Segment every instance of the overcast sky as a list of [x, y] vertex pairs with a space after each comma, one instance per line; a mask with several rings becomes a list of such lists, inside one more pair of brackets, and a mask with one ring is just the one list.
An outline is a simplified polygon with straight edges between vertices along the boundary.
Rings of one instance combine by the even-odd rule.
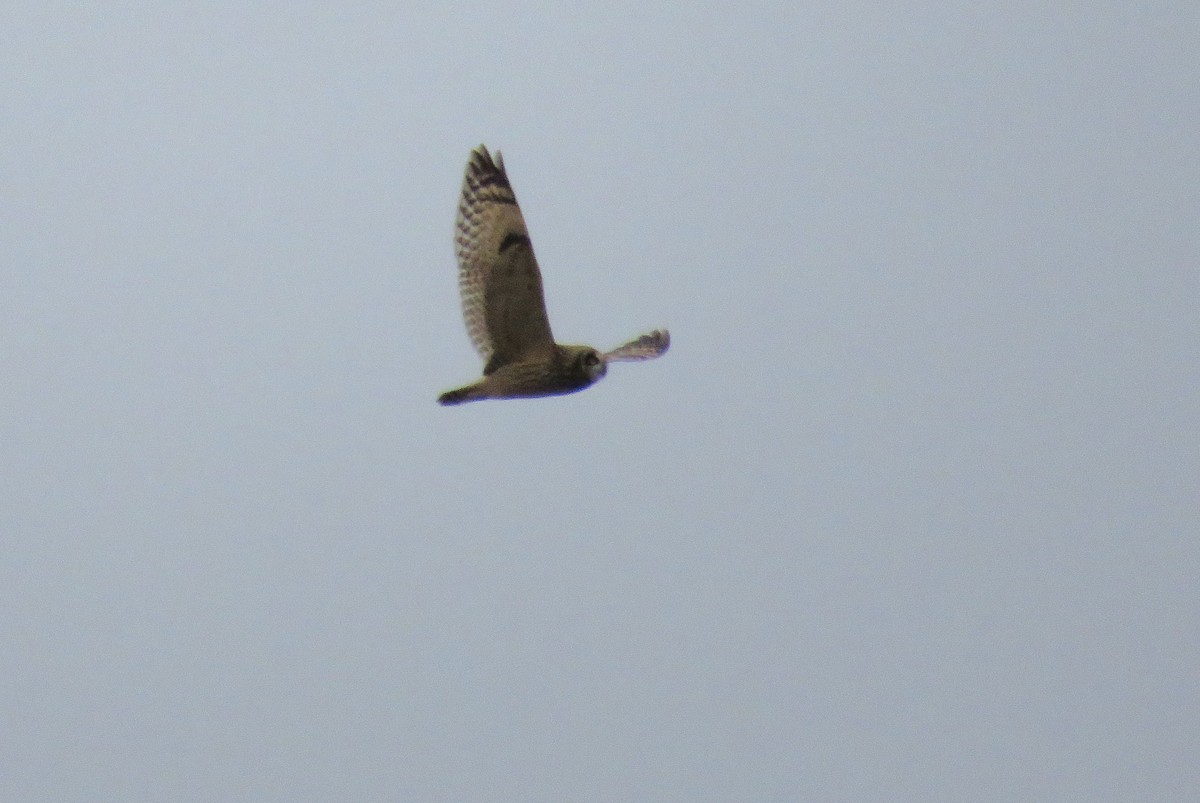
[[[240, 3], [9, 3], [0, 27], [0, 800], [21, 801], [1186, 800], [1200, 788], [1200, 6], [1176, 3], [638, 3], [572, 4]], [[480, 373], [460, 318], [452, 243], [453, 214], [468, 152], [481, 141], [501, 150], [536, 246], [556, 337], [607, 349], [654, 327], [670, 327], [673, 349], [655, 363], [615, 365], [601, 384], [575, 396], [439, 408], [434, 398]]]

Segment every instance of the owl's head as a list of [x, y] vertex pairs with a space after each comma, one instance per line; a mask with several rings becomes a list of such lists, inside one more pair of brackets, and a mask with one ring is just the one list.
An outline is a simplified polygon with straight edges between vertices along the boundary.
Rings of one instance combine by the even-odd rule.
[[575, 375], [586, 380], [588, 384], [595, 382], [605, 375], [607, 368], [606, 362], [600, 352], [593, 348], [586, 346], [567, 346], [563, 348], [567, 354], [571, 371]]

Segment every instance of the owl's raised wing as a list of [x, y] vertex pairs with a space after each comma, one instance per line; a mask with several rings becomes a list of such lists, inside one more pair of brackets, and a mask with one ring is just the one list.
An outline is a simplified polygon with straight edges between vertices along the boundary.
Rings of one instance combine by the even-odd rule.
[[607, 362], [618, 361], [637, 361], [655, 358], [666, 352], [671, 344], [668, 330], [655, 330], [602, 355], [603, 359]]
[[484, 373], [489, 374], [501, 365], [538, 355], [549, 355], [553, 347], [553, 338], [546, 312], [541, 278], [525, 223], [498, 152], [494, 161], [485, 146], [481, 145], [471, 153], [466, 169], [456, 220], [455, 250], [459, 268], [458, 278], [464, 319], [471, 340], [485, 364]]

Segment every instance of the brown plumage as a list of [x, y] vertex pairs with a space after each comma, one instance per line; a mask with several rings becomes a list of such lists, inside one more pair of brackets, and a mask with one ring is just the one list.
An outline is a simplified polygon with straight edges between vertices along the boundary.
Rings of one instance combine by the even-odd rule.
[[581, 345], [560, 345], [554, 342], [545, 308], [541, 277], [523, 218], [498, 151], [494, 160], [483, 145], [472, 152], [467, 167], [457, 214], [455, 243], [463, 314], [470, 339], [485, 364], [482, 378], [474, 383], [442, 394], [437, 401], [445, 405], [485, 399], [532, 397], [564, 394], [581, 390], [605, 375], [608, 362], [644, 360], [659, 356], [669, 348], [669, 333], [659, 329], [606, 353]]

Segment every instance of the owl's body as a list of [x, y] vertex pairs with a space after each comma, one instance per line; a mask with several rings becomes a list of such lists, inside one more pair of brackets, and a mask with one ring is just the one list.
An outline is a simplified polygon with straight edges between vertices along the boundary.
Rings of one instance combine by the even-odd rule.
[[586, 388], [605, 374], [606, 366], [600, 354], [587, 346], [557, 346], [549, 359], [521, 361], [502, 365], [473, 384], [443, 394], [438, 398], [441, 404], [455, 404], [474, 400], [550, 396], [572, 393]]
[[558, 345], [553, 339], [545, 309], [541, 278], [525, 224], [498, 151], [494, 162], [484, 145], [473, 151], [467, 166], [457, 215], [455, 239], [463, 313], [469, 336], [485, 364], [483, 378], [470, 385], [442, 394], [437, 401], [446, 405], [478, 400], [562, 395], [584, 389], [605, 375], [609, 361], [642, 360], [658, 356], [669, 348], [669, 334], [660, 329], [604, 354], [588, 346]]

